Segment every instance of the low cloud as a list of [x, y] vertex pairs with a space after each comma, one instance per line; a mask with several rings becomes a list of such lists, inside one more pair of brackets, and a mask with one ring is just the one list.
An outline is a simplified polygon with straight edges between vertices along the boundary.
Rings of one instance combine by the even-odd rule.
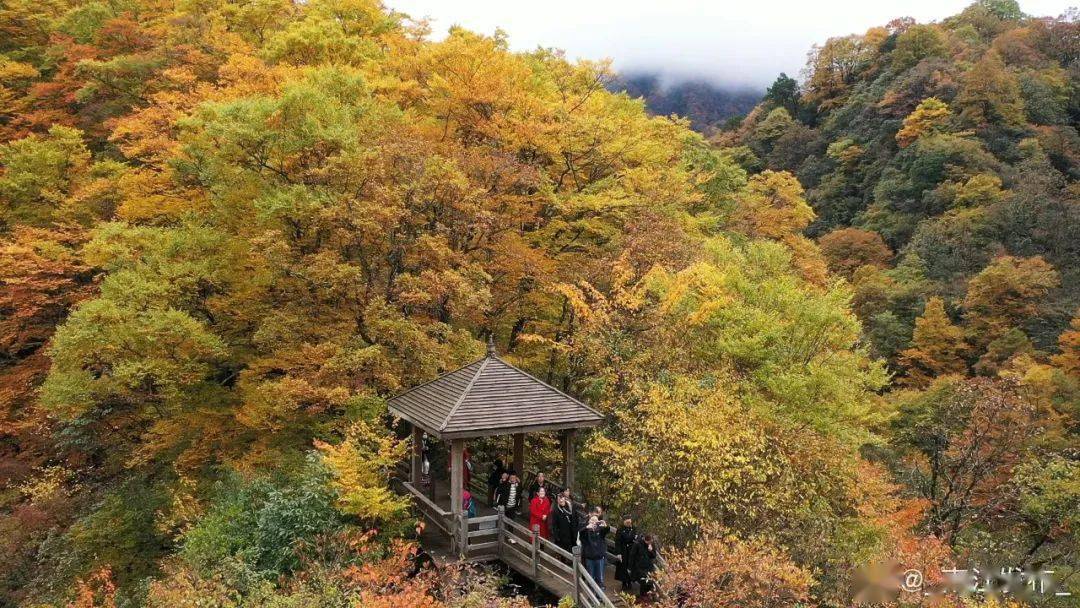
[[[499, 28], [508, 33], [513, 49], [528, 50], [540, 46], [562, 48], [570, 58], [611, 58], [619, 71], [663, 73], [665, 79], [705, 81], [725, 87], [763, 88], [781, 72], [797, 77], [812, 45], [833, 36], [857, 33], [899, 17], [910, 16], [922, 21], [938, 20], [961, 11], [971, 0], [907, 0], [895, 2], [770, 0], [759, 2], [668, 0], [664, 2], [627, 2], [623, 0], [549, 0], [545, 2], [511, 2], [492, 0], [386, 0], [390, 7], [415, 17], [431, 17], [434, 38], [442, 37], [450, 26], [457, 24], [488, 35]], [[1039, 15], [1059, 15], [1075, 0], [1034, 0], [1020, 4], [1026, 12]]]

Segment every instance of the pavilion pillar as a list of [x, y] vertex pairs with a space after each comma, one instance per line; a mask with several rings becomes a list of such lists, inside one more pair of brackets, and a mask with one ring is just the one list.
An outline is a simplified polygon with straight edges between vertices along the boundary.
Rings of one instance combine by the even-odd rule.
[[575, 482], [575, 471], [576, 449], [575, 445], [576, 433], [575, 429], [565, 430], [561, 437], [563, 456], [563, 483], [564, 487], [569, 488], [573, 491]]
[[463, 457], [465, 445], [465, 439], [451, 439], [451, 476], [450, 509], [454, 516], [455, 524], [458, 520], [463, 511], [463, 484], [464, 480], [463, 469]]
[[513, 468], [521, 480], [524, 481], [524, 476], [525, 472], [524, 467], [524, 433], [515, 433], [513, 436]]
[[423, 431], [418, 425], [412, 425], [412, 449], [411, 458], [410, 481], [415, 487], [420, 483], [422, 476]]

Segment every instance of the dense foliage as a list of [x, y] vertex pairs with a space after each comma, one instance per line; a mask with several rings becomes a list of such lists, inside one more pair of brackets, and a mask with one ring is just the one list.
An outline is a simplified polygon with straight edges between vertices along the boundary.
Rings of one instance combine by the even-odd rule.
[[725, 154], [750, 171], [791, 171], [797, 176], [816, 215], [806, 233], [818, 242], [831, 271], [845, 278], [853, 291], [853, 308], [862, 323], [862, 343], [887, 362], [895, 389], [886, 398], [897, 411], [881, 434], [886, 442], [865, 452], [904, 486], [903, 495], [927, 501], [920, 528], [947, 543], [956, 558], [984, 563], [1076, 565], [1078, 531], [1073, 512], [1080, 504], [1077, 458], [1078, 377], [1072, 364], [1080, 306], [1080, 134], [1080, 22], [1075, 11], [1054, 19], [1026, 16], [1012, 0], [983, 0], [940, 22], [921, 25], [905, 18], [860, 34], [831, 39], [812, 50], [802, 84], [781, 74], [762, 102], [739, 126], [715, 137]]
[[385, 397], [480, 357], [489, 335], [509, 360], [604, 411], [608, 422], [582, 440], [581, 488], [597, 501], [632, 512], [674, 550], [667, 580], [687, 598], [724, 605], [848, 604], [857, 566], [878, 561], [942, 565], [974, 556], [1074, 571], [1080, 531], [1080, 474], [1075, 447], [1080, 340], [1075, 278], [1076, 22], [1025, 18], [1002, 3], [978, 4], [943, 24], [898, 23], [816, 49], [805, 88], [783, 76], [740, 127], [713, 146], [679, 117], [650, 117], [642, 100], [614, 91], [606, 64], [568, 61], [552, 49], [512, 54], [505, 39], [453, 29], [443, 41], [429, 41], [425, 27], [370, 0], [99, 2], [13, 0], [0, 7], [0, 540], [0, 605], [501, 606], [494, 581], [479, 571], [410, 577], [409, 505], [387, 488], [389, 473], [409, 447], [386, 414]]

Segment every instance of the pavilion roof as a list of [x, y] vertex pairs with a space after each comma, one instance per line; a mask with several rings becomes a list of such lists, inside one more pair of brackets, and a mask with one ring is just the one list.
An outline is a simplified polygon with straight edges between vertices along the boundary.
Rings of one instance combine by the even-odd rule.
[[399, 394], [388, 401], [390, 412], [440, 438], [449, 439], [589, 427], [599, 424], [604, 417], [591, 407], [504, 361], [490, 349], [486, 357]]

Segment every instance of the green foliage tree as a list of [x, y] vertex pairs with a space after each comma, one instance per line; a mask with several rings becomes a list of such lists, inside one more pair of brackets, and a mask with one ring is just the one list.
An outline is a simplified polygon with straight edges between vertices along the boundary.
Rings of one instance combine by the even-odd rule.
[[1024, 548], [1028, 555], [1034, 555], [1047, 544], [1055, 542], [1076, 547], [1080, 525], [1077, 515], [1080, 511], [1080, 467], [1075, 462], [1059, 456], [1051, 456], [1046, 461], [1030, 460], [1018, 467], [1010, 482], [1016, 493], [1016, 506], [1025, 524], [1029, 544]]
[[946, 39], [937, 26], [933, 25], [914, 24], [902, 32], [896, 39], [895, 48], [892, 53], [892, 66], [894, 70], [900, 71], [906, 70], [929, 58], [945, 56], [948, 50]]
[[317, 466], [312, 466], [298, 479], [259, 479], [247, 482], [234, 473], [215, 485], [212, 501], [204, 516], [181, 537], [181, 547], [177, 554], [184, 562], [203, 574], [211, 577], [224, 560], [236, 559], [245, 564], [261, 577], [270, 580], [299, 567], [318, 536], [329, 534], [344, 524], [333, 504], [333, 496]]
[[756, 152], [762, 155], [768, 154], [776, 141], [795, 125], [794, 119], [784, 107], [777, 107], [770, 111], [762, 121], [756, 125], [752, 141], [752, 146]]
[[0, 145], [0, 165], [3, 169], [0, 179], [0, 222], [8, 228], [17, 224], [42, 227], [48, 225], [59, 208], [85, 178], [90, 162], [90, 155], [84, 144], [80, 131], [62, 126], [53, 126], [46, 137], [32, 136]]
[[785, 109], [790, 116], [798, 116], [800, 108], [800, 87], [797, 81], [782, 72], [766, 91], [765, 98], [773, 103], [777, 106]]
[[1015, 0], [979, 0], [978, 5], [985, 8], [1002, 20], [1017, 20], [1022, 18], [1023, 14], [1017, 1]]

